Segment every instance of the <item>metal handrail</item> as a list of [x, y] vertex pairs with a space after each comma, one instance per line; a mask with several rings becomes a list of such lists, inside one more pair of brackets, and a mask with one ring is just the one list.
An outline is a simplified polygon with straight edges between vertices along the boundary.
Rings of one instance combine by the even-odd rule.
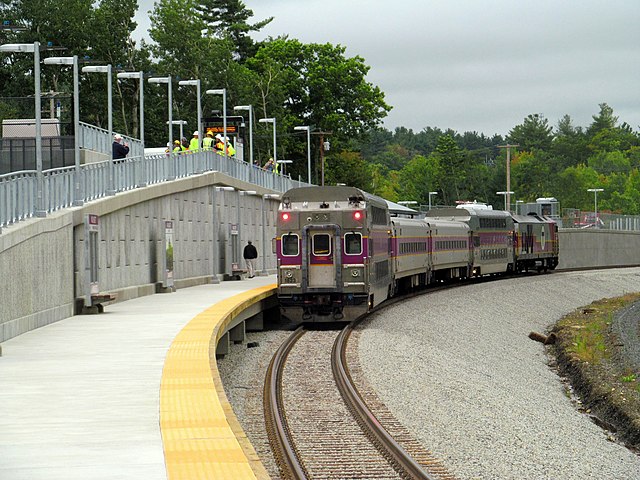
[[[307, 185], [279, 174], [268, 172], [231, 157], [224, 157], [209, 150], [195, 153], [168, 153], [143, 156], [131, 156], [121, 160], [113, 160], [115, 191], [121, 192], [195, 175], [210, 171], [218, 171], [240, 180], [271, 190], [282, 193], [291, 188]], [[77, 201], [87, 202], [107, 196], [109, 185], [109, 171], [111, 160], [81, 164], [79, 179], [82, 198], [75, 198], [75, 167], [52, 168], [43, 172], [43, 186], [44, 206], [46, 213], [70, 207]], [[37, 173], [34, 169], [0, 175], [0, 234], [2, 228], [34, 216], [36, 211]]]

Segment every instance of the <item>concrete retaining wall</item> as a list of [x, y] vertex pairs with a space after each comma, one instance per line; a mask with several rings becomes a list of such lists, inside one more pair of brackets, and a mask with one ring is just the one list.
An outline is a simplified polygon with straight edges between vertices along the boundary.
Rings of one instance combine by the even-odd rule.
[[[174, 282], [178, 288], [212, 281], [214, 248], [213, 239], [217, 237], [217, 273], [219, 278], [231, 268], [231, 224], [239, 224], [239, 256], [247, 240], [252, 240], [259, 252], [258, 267], [274, 271], [275, 258], [271, 251], [271, 240], [274, 236], [278, 200], [264, 199], [266, 224], [264, 246], [262, 240], [262, 198], [254, 195], [241, 195], [236, 191], [213, 192], [213, 185], [226, 185], [242, 190], [253, 190], [260, 194], [271, 192], [216, 172], [205, 174], [122, 193], [75, 208], [52, 214], [42, 219], [32, 219], [4, 229], [0, 237], [0, 342], [33, 329], [73, 315], [75, 302], [87, 292], [88, 272], [85, 268], [85, 215], [92, 214], [99, 215], [99, 260], [98, 286], [100, 292], [115, 293], [119, 301], [155, 293], [158, 282], [162, 280], [164, 220], [174, 220]], [[213, 228], [213, 199], [215, 195], [217, 229]]]
[[625, 266], [640, 265], [640, 232], [628, 231], [600, 230], [584, 229], [560, 229], [559, 234], [560, 248], [558, 269], [588, 267]]

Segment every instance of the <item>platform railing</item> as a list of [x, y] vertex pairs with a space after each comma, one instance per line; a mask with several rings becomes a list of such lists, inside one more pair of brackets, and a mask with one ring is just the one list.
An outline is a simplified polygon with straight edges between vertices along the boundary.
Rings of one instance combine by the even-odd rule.
[[[114, 161], [114, 179], [116, 193], [212, 171], [218, 171], [240, 180], [268, 189], [279, 192], [284, 192], [291, 188], [307, 185], [282, 175], [268, 172], [231, 157], [226, 158], [211, 151], [203, 151], [195, 153], [171, 153], [142, 156], [136, 156]], [[81, 165], [79, 177], [81, 198], [74, 198], [75, 167], [64, 167], [47, 170], [43, 172], [44, 183], [43, 187], [44, 205], [46, 213], [69, 207], [77, 201], [87, 202], [107, 196], [109, 188], [109, 166], [110, 160]], [[34, 216], [36, 211], [37, 173], [34, 169], [0, 175], [0, 234], [2, 228]]]

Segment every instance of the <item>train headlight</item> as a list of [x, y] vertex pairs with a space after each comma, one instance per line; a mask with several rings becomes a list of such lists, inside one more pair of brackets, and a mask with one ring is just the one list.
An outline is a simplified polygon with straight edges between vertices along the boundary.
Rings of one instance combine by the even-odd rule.
[[294, 273], [293, 272], [289, 270], [290, 271], [286, 271], [285, 276], [288, 279], [292, 279], [294, 277]]
[[283, 212], [281, 215], [281, 217], [282, 221], [287, 222], [289, 221], [291, 217], [289, 212]]
[[363, 215], [362, 211], [355, 211], [353, 214], [353, 216], [354, 220], [359, 221], [360, 221], [363, 219]]
[[356, 278], [360, 276], [360, 271], [358, 270], [352, 270], [353, 271], [351, 273], [352, 277]]

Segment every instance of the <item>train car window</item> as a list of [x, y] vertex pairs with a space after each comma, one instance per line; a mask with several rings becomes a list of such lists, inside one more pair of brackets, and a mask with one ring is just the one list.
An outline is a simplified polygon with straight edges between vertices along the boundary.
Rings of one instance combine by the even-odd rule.
[[331, 254], [331, 238], [329, 234], [316, 234], [312, 236], [312, 251], [314, 255], [319, 256], [325, 256]]
[[299, 253], [299, 238], [297, 234], [283, 234], [281, 238], [282, 248], [282, 252], [283, 256], [297, 256]]
[[362, 252], [362, 235], [359, 233], [352, 232], [354, 233], [347, 233], [344, 235], [345, 253], [349, 255], [360, 255]]

